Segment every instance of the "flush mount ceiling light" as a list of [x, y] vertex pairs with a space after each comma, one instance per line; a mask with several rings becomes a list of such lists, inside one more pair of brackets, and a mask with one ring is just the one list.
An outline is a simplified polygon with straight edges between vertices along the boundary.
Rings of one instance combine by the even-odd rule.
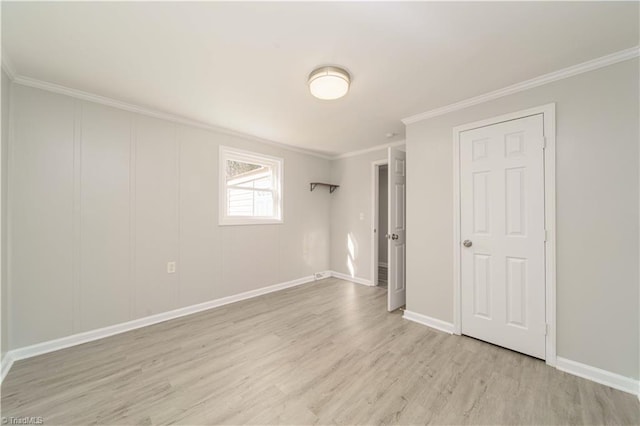
[[334, 100], [342, 97], [348, 92], [350, 83], [350, 76], [348, 72], [342, 68], [331, 66], [326, 66], [315, 69], [309, 76], [308, 83], [311, 94], [317, 98], [324, 100]]

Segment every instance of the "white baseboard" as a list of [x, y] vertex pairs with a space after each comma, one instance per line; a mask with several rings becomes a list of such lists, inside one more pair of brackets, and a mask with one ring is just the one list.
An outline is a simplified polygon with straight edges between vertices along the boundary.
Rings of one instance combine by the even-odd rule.
[[324, 271], [314, 273], [314, 278], [315, 280], [319, 280], [329, 278], [332, 276], [332, 271], [328, 270]]
[[556, 360], [556, 368], [564, 372], [593, 381], [619, 390], [640, 396], [640, 381], [614, 373], [602, 369], [564, 358], [558, 356]]
[[331, 271], [331, 276], [337, 278], [355, 283], [364, 285], [369, 286], [373, 286], [373, 285], [372, 281], [367, 279], [356, 277], [352, 277], [346, 274], [340, 273], [335, 271]]
[[[14, 362], [20, 360], [89, 342], [169, 320], [204, 311], [210, 309], [308, 283], [315, 281], [313, 275], [294, 280], [265, 287], [210, 301], [119, 324], [61, 338], [9, 351], [5, 355], [1, 363], [0, 383], [5, 379]], [[556, 369], [629, 393], [640, 396], [640, 381], [561, 357], [557, 357]], [[450, 334], [454, 334], [454, 324], [410, 311], [405, 310], [403, 318]], [[371, 281], [361, 278], [353, 277], [330, 270], [331, 276], [348, 281], [372, 287]]]
[[316, 278], [313, 275], [261, 288], [214, 300], [169, 311], [119, 324], [68, 336], [8, 351], [2, 362], [2, 381], [12, 366], [13, 362], [100, 339], [169, 320], [178, 318], [210, 309], [274, 292], [312, 282]]
[[[561, 371], [577, 376], [626, 392], [637, 395], [640, 400], [640, 380], [633, 379], [622, 375], [557, 356], [555, 368]], [[454, 334], [454, 325], [450, 323], [420, 314], [410, 311], [405, 310], [403, 318], [450, 334]]]
[[454, 324], [447, 322], [434, 318], [430, 317], [411, 311], [405, 310], [404, 313], [403, 318], [426, 326], [441, 331], [451, 334], [455, 333], [454, 332]]
[[10, 352], [7, 352], [1, 362], [0, 383], [2, 383], [2, 382], [13, 365], [14, 359]]

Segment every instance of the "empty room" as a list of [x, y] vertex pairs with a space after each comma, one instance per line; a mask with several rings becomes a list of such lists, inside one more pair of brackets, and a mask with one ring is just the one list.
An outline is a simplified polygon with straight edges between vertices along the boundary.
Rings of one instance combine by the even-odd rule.
[[45, 2], [1, 1], [0, 303], [0, 417], [3, 425], [357, 425], [568, 425], [640, 425], [640, 2]]

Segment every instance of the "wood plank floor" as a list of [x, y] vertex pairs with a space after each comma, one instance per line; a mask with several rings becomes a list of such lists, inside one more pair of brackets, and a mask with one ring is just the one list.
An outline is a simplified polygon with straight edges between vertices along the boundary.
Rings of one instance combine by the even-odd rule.
[[45, 424], [469, 424], [640, 424], [640, 404], [636, 397], [547, 367], [544, 362], [466, 337], [451, 336], [402, 319], [401, 313], [386, 313], [386, 290], [329, 279], [320, 281], [15, 363], [2, 386], [2, 416], [43, 416]]

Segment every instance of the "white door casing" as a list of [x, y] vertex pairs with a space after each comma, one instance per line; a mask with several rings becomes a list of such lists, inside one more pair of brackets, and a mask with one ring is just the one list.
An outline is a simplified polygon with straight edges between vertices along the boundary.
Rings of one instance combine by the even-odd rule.
[[405, 281], [406, 261], [406, 153], [390, 146], [388, 150], [388, 227], [388, 311], [393, 311], [406, 304], [406, 285]]
[[460, 238], [463, 243], [461, 250], [461, 333], [540, 358], [545, 359], [545, 246], [544, 131], [543, 114], [531, 116], [460, 132]]

